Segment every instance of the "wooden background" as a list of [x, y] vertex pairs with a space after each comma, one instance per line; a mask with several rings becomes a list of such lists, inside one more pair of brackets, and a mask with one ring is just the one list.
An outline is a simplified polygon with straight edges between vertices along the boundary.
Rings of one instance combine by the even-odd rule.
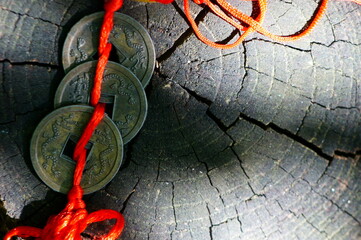
[[[347, 2], [331, 0], [326, 14], [310, 36], [293, 43], [278, 43], [254, 33], [238, 48], [223, 51], [210, 48], [197, 40], [184, 18], [181, 0], [171, 5], [149, 4], [127, 1], [120, 11], [133, 17], [146, 27], [154, 41], [158, 63], [154, 76], [146, 90], [149, 102], [149, 115], [141, 132], [126, 148], [125, 165], [106, 188], [85, 198], [91, 211], [103, 208], [115, 209], [124, 213], [127, 223], [123, 239], [223, 240], [234, 239], [361, 239], [361, 167], [360, 163], [361, 135], [361, 6]], [[64, 75], [60, 58], [64, 39], [71, 26], [84, 16], [102, 9], [99, 0], [0, 0], [0, 178], [0, 235], [10, 228], [22, 224], [43, 227], [48, 216], [61, 210], [66, 202], [65, 196], [51, 191], [37, 177], [31, 165], [29, 154], [29, 140], [36, 126], [45, 115], [51, 112], [55, 90]], [[300, 29], [312, 15], [318, 1], [308, 0], [271, 0], [264, 27], [277, 34], [291, 34]], [[202, 31], [212, 39], [230, 41], [239, 34], [214, 16], [206, 8], [192, 6], [193, 14], [200, 23]], [[248, 13], [252, 12], [252, 3], [233, 0], [233, 4]], [[88, 229], [86, 237], [90, 237], [107, 228], [97, 225]]]

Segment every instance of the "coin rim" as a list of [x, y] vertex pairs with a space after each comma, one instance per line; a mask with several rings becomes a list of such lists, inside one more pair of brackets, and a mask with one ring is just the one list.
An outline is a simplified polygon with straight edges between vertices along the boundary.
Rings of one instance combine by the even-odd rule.
[[[137, 21], [131, 17], [127, 15], [121, 13], [115, 12], [114, 17], [114, 23], [116, 18], [120, 18], [119, 19], [124, 21], [131, 25], [140, 32], [140, 34], [143, 39], [145, 43], [149, 58], [148, 59], [148, 63], [146, 73], [140, 81], [145, 88], [149, 83], [154, 71], [156, 59], [156, 56], [154, 44], [148, 32], [143, 25], [142, 25]], [[86, 16], [81, 19], [72, 27], [67, 35], [63, 45], [62, 54], [62, 63], [65, 74], [76, 67], [70, 67], [72, 64], [70, 60], [70, 54], [65, 55], [65, 49], [70, 49], [70, 43], [72, 38], [79, 32], [81, 28], [79, 27], [90, 22], [95, 20], [93, 19], [101, 18], [104, 16], [104, 12], [97, 12]], [[133, 26], [136, 25], [136, 27]]]
[[[42, 166], [40, 164], [38, 156], [39, 152], [37, 151], [38, 141], [42, 129], [44, 125], [45, 125], [60, 113], [62, 113], [65, 111], [75, 111], [86, 112], [91, 114], [93, 112], [94, 108], [90, 106], [80, 105], [72, 105], [59, 108], [49, 114], [42, 119], [36, 128], [33, 134], [31, 139], [30, 150], [30, 156], [33, 167], [39, 178], [50, 188], [57, 192], [60, 192], [65, 194], [70, 190], [53, 181], [48, 175], [46, 170], [41, 170]], [[98, 183], [89, 187], [83, 189], [85, 194], [89, 194], [97, 191], [101, 189], [109, 183], [115, 176], [119, 170], [123, 160], [124, 149], [122, 140], [121, 135], [118, 129], [111, 119], [106, 115], [105, 115], [103, 119], [105, 124], [106, 124], [113, 130], [118, 148], [117, 155], [114, 166], [106, 177]]]
[[[140, 107], [140, 114], [137, 122], [133, 129], [137, 129], [133, 131], [123, 137], [122, 135], [123, 143], [126, 144], [129, 142], [138, 134], [145, 122], [147, 116], [148, 108], [148, 102], [146, 94], [144, 88], [139, 80], [129, 69], [118, 63], [110, 61], [108, 62], [105, 69], [109, 68], [114, 69], [126, 76], [135, 86], [139, 95], [144, 100], [139, 102], [142, 103]], [[54, 99], [54, 108], [58, 108], [62, 106], [61, 99], [63, 95], [67, 85], [72, 78], [71, 77], [82, 72], [82, 68], [91, 68], [96, 66], [98, 60], [91, 61], [85, 62], [72, 69], [62, 80], [59, 85], [56, 91]], [[78, 104], [83, 104], [81, 103], [75, 103]]]

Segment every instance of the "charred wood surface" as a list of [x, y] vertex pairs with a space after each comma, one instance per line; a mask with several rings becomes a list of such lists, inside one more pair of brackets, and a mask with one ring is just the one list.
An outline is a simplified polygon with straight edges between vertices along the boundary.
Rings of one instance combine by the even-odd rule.
[[[130, 15], [146, 27], [155, 43], [158, 64], [150, 84], [146, 89], [149, 102], [149, 114], [143, 128], [137, 137], [126, 146], [125, 165], [105, 189], [85, 197], [90, 211], [108, 207], [124, 213], [127, 223], [122, 239], [206, 240], [245, 239], [361, 239], [361, 67], [361, 9], [358, 5], [342, 1], [331, 1], [325, 16], [310, 36], [293, 43], [275, 42], [256, 33], [252, 34], [237, 48], [229, 50], [213, 49], [201, 43], [194, 35], [184, 18], [181, 0], [169, 5], [149, 4], [127, 1], [120, 12]], [[48, 216], [60, 212], [66, 201], [66, 197], [50, 190], [37, 177], [31, 165], [29, 149], [31, 135], [41, 119], [53, 110], [53, 99], [56, 88], [64, 75], [61, 64], [62, 45], [69, 28], [84, 16], [102, 9], [100, 1], [78, 0], [0, 0], [0, 7], [0, 172], [0, 235], [16, 225], [44, 226]], [[309, 0], [269, 1], [269, 10], [264, 26], [272, 32], [284, 35], [291, 34], [301, 29], [312, 15], [318, 1]], [[192, 5], [192, 11], [203, 32], [211, 39], [225, 42], [234, 40], [239, 34], [204, 8]], [[107, 229], [96, 224], [87, 230], [85, 238]], [[249, 2], [231, 1], [247, 13], [253, 13]]]

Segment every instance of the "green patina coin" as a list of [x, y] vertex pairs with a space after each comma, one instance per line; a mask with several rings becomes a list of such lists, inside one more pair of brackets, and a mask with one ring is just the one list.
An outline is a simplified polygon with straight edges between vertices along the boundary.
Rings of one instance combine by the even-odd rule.
[[[73, 174], [76, 165], [72, 158], [73, 152], [76, 144], [89, 120], [93, 111], [93, 107], [74, 105], [60, 108], [46, 116], [38, 125], [32, 137], [30, 150], [32, 163], [36, 172], [43, 182], [55, 191], [67, 193], [72, 186]], [[123, 154], [123, 142], [119, 130], [111, 120], [106, 115], [97, 127], [87, 146], [87, 155], [86, 164], [81, 184], [85, 194], [94, 192], [104, 187], [115, 175], [121, 166]]]
[[[123, 138], [124, 144], [128, 143], [140, 130], [145, 120], [148, 106], [145, 92], [141, 84], [134, 74], [122, 65], [112, 62], [108, 62], [105, 69], [102, 85], [102, 93], [100, 102], [106, 103], [106, 112], [116, 125], [120, 131]], [[81, 103], [88, 104], [90, 99], [90, 93], [93, 83], [97, 61], [90, 61], [82, 64], [70, 71], [61, 82], [56, 92], [54, 102], [55, 108], [62, 106], [77, 104]]]
[[[114, 26], [109, 38], [109, 41], [112, 43], [116, 50], [116, 60], [112, 59], [112, 60], [120, 63], [134, 73], [141, 82], [143, 86], [147, 85], [153, 73], [155, 64], [155, 51], [153, 43], [148, 33], [143, 26], [129, 16], [119, 13], [114, 13]], [[63, 49], [62, 58], [63, 65], [65, 72], [69, 71], [81, 63], [91, 60], [93, 60], [97, 57], [98, 41], [104, 14], [103, 12], [99, 12], [90, 15], [83, 18], [72, 27], [66, 38]]]

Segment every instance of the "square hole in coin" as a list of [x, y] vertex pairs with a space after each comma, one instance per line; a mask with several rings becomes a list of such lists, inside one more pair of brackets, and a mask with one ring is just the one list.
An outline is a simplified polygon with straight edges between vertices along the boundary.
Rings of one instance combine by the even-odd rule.
[[100, 103], [104, 103], [106, 104], [105, 108], [105, 112], [112, 120], [114, 109], [115, 96], [113, 95], [101, 94], [100, 100], [99, 101]]
[[[61, 156], [64, 159], [73, 163], [75, 163], [75, 161], [73, 159], [73, 154], [77, 143], [79, 139], [79, 137], [70, 134], [67, 139], [62, 151]], [[85, 147], [86, 149], [86, 161], [87, 161], [93, 146], [93, 143], [89, 141]]]
[[[118, 52], [115, 46], [113, 44], [111, 50], [111, 51], [109, 55], [108, 61], [119, 62], [117, 63], [122, 62], [119, 60], [121, 60], [118, 55]], [[94, 60], [98, 60], [99, 58], [99, 51], [97, 51], [90, 57]]]

